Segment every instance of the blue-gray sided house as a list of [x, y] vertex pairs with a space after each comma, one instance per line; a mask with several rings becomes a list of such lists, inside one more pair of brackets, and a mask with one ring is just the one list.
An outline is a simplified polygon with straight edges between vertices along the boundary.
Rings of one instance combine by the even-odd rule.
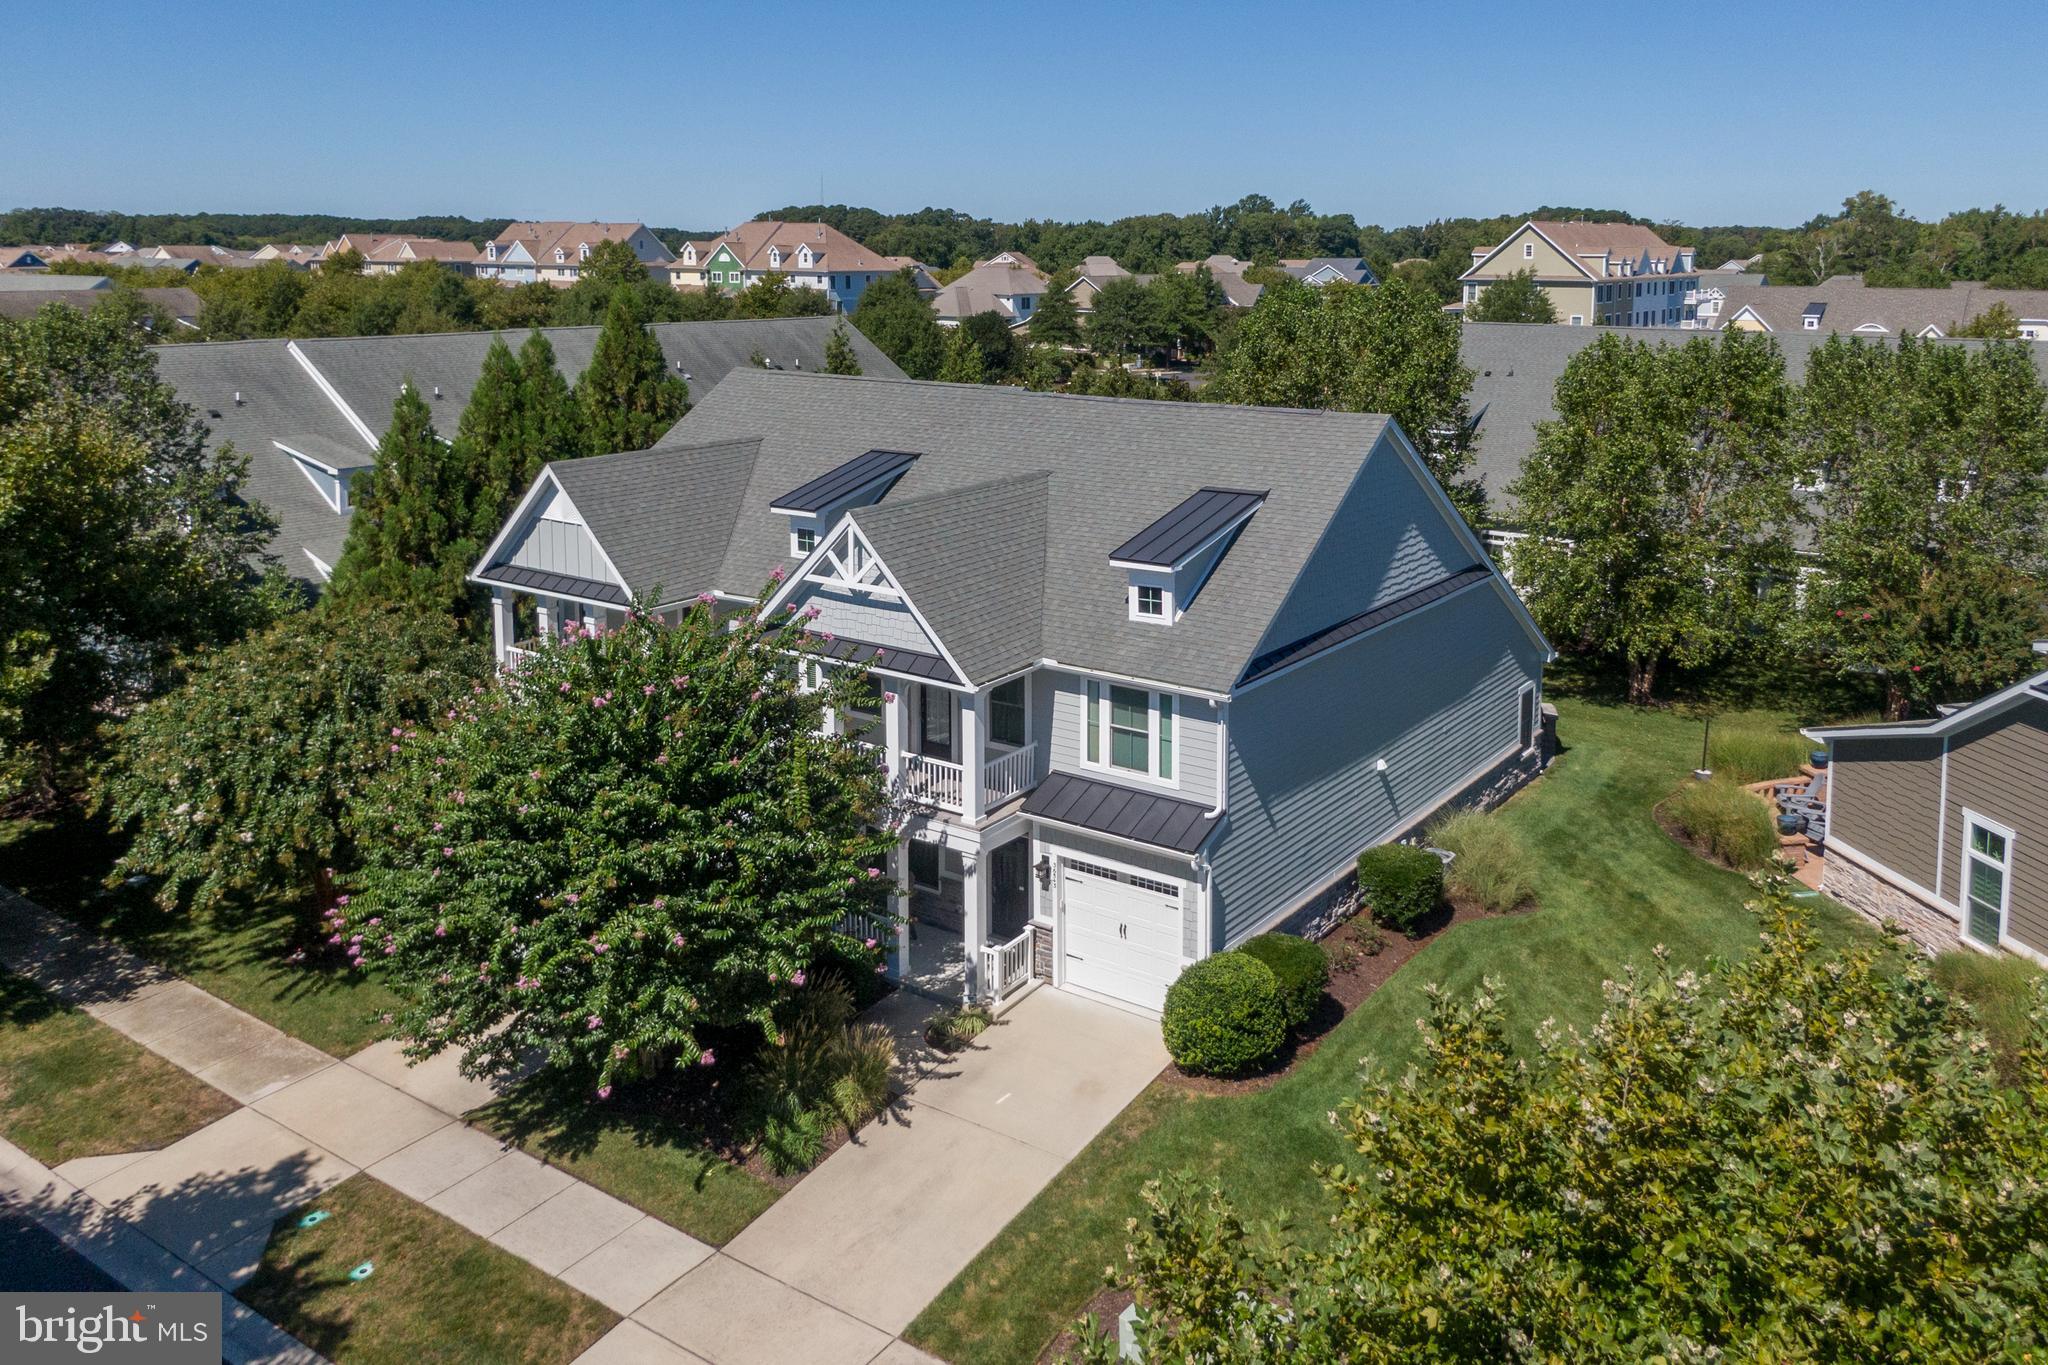
[[[496, 652], [511, 665], [572, 621], [611, 620], [643, 594], [671, 614], [707, 591], [740, 609], [783, 572], [768, 608], [814, 610], [834, 658], [868, 678], [868, 703], [829, 722], [878, 750], [914, 814], [898, 854], [906, 918], [890, 966], [914, 984], [998, 999], [1035, 978], [1151, 1010], [1185, 965], [1303, 913], [1345, 878], [1360, 850], [1409, 832], [1446, 803], [1529, 770], [1539, 749], [1543, 637], [1395, 425], [1382, 416], [1039, 394], [1015, 389], [737, 369], [651, 450], [549, 464], [473, 572], [493, 596]], [[513, 639], [520, 619], [537, 620], [540, 639]]]

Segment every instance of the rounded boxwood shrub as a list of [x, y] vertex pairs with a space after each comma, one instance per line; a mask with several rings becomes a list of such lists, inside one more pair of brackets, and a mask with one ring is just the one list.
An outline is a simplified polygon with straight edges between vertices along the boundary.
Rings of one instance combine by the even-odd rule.
[[1188, 1071], [1213, 1074], [1233, 1074], [1252, 1068], [1277, 1052], [1286, 1038], [1286, 1018], [1274, 973], [1262, 962], [1241, 952], [1227, 951], [1193, 964], [1184, 970], [1166, 994], [1162, 1023], [1163, 1039], [1174, 1061]]
[[1361, 902], [1378, 921], [1401, 931], [1409, 931], [1435, 909], [1443, 897], [1444, 867], [1436, 855], [1415, 846], [1391, 844], [1368, 849], [1358, 860], [1357, 877]]
[[1328, 958], [1320, 945], [1294, 935], [1275, 932], [1257, 936], [1240, 945], [1237, 950], [1265, 964], [1274, 976], [1287, 1027], [1298, 1030], [1314, 1014], [1329, 978]]

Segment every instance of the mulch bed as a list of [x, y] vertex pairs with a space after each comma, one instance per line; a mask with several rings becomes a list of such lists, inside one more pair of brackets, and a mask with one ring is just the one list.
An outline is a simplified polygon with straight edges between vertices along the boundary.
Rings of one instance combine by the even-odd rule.
[[[1105, 1288], [1092, 1297], [1075, 1318], [1077, 1324], [1084, 1315], [1093, 1314], [1102, 1328], [1104, 1337], [1115, 1338], [1118, 1317], [1133, 1301], [1134, 1295], [1126, 1290]], [[1060, 1332], [1037, 1357], [1037, 1365], [1057, 1365], [1068, 1360], [1081, 1347], [1081, 1337], [1075, 1326], [1069, 1326]]]
[[[1313, 1055], [1336, 1026], [1434, 938], [1453, 926], [1492, 914], [1466, 898], [1451, 896], [1448, 904], [1417, 926], [1412, 935], [1375, 927], [1363, 914], [1349, 920], [1319, 942], [1331, 959], [1331, 977], [1316, 1013], [1261, 1070], [1238, 1077], [1197, 1076], [1169, 1063], [1157, 1079], [1183, 1092], [1214, 1096], [1239, 1095], [1268, 1089]], [[1376, 937], [1383, 945], [1375, 952], [1369, 951]]]

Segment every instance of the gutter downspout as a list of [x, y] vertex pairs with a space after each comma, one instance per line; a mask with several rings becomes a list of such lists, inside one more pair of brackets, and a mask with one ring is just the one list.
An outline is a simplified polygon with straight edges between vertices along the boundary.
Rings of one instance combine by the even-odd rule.
[[1226, 771], [1227, 745], [1228, 701], [1211, 697], [1208, 702], [1215, 713], [1216, 749], [1216, 799], [1214, 805], [1205, 812], [1205, 818], [1217, 818], [1223, 814], [1227, 805], [1227, 775]]

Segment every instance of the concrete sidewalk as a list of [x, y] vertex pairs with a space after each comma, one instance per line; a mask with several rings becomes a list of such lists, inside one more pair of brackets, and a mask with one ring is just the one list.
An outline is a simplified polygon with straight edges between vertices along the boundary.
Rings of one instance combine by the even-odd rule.
[[917, 1365], [930, 1359], [896, 1338], [922, 1308], [1166, 1063], [1155, 1021], [1047, 989], [1026, 998], [957, 1059], [928, 1054], [919, 1037], [930, 1003], [900, 991], [875, 1012], [900, 1038], [910, 1093], [810, 1174], [721, 1251], [460, 1121], [462, 1114], [497, 1095], [511, 1078], [466, 1079], [451, 1053], [411, 1066], [392, 1042], [339, 1061], [0, 888], [0, 962], [227, 1093], [245, 1106], [160, 1151], [79, 1159], [54, 1174], [190, 1270], [232, 1290], [253, 1274], [275, 1220], [359, 1171], [378, 1179], [603, 1303], [626, 1319], [582, 1357], [591, 1365]]

